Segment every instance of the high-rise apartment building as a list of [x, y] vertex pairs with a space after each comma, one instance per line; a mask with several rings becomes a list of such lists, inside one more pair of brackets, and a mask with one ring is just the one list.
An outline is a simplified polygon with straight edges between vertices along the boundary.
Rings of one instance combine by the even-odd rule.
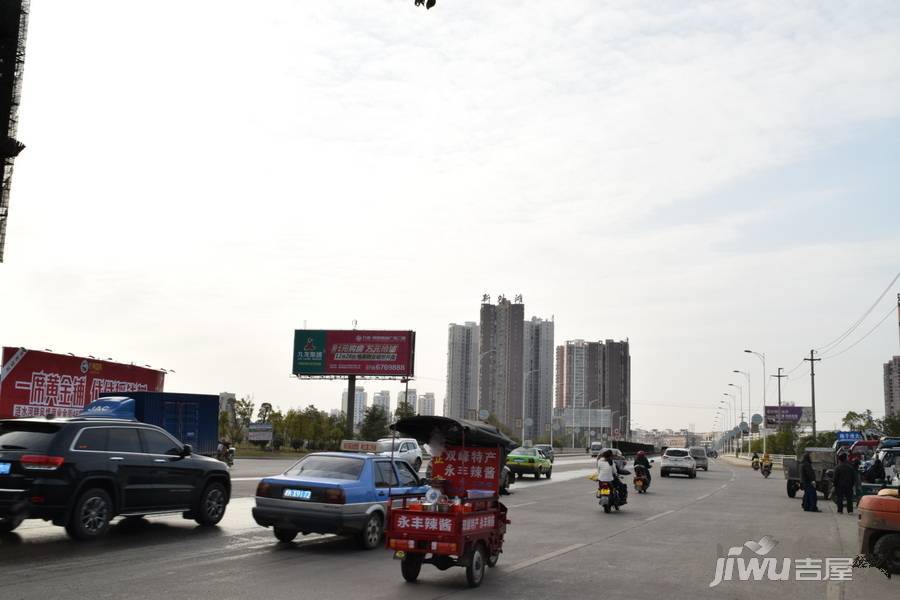
[[586, 342], [582, 340], [571, 340], [556, 348], [557, 362], [556, 403], [557, 409], [575, 408], [606, 409], [610, 411], [610, 434], [618, 430], [620, 438], [627, 438], [630, 427], [630, 353], [628, 341]]
[[444, 415], [455, 418], [478, 419], [479, 328], [475, 322], [467, 322], [463, 325], [450, 324], [448, 332], [447, 375], [447, 384], [444, 411]]
[[884, 385], [885, 417], [900, 417], [900, 356], [894, 356], [890, 361], [884, 364]]
[[549, 433], [553, 401], [554, 347], [554, 321], [533, 317], [530, 321], [524, 322], [524, 378], [525, 432], [524, 439], [533, 441]]
[[435, 412], [435, 398], [434, 393], [424, 393], [418, 396], [418, 404], [417, 415], [434, 416]]
[[[355, 430], [358, 430], [364, 418], [367, 407], [367, 394], [365, 391], [364, 387], [358, 386], [355, 389], [355, 395], [354, 416], [353, 421]], [[342, 410], [346, 416], [348, 407], [348, 391], [344, 390], [342, 393]]]
[[416, 389], [410, 389], [407, 391], [399, 391], [397, 397], [397, 409], [406, 402], [413, 411], [416, 411], [418, 407], [418, 395]]
[[491, 304], [488, 297], [483, 298], [480, 312], [479, 409], [487, 410], [503, 424], [515, 430], [517, 422], [522, 418], [524, 338], [524, 305], [518, 295], [513, 303], [501, 295], [496, 304]]
[[629, 340], [621, 341], [606, 340], [602, 345], [600, 380], [600, 386], [601, 406], [611, 410], [611, 427], [619, 430], [621, 438], [629, 439], [631, 412], [630, 399], [630, 385], [631, 377]]
[[386, 390], [382, 390], [373, 394], [373, 406], [378, 406], [384, 410], [385, 414], [389, 416], [391, 414], [390, 405], [390, 391]]

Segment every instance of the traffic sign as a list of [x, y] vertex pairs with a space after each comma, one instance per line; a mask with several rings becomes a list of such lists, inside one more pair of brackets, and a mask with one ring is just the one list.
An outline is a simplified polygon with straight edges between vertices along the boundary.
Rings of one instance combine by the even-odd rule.
[[490, 417], [490, 412], [486, 409], [481, 409], [479, 412], [479, 418], [482, 420], [486, 420]]
[[532, 418], [529, 417], [525, 419], [525, 424], [527, 427], [531, 427], [532, 426], [534, 422]]
[[763, 419], [761, 415], [759, 414], [754, 414], [751, 419], [751, 423], [754, 425], [759, 425], [762, 423]]

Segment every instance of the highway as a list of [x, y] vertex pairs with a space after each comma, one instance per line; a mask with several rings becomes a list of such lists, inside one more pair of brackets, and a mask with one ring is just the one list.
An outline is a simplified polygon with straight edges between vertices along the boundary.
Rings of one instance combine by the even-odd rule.
[[389, 550], [360, 551], [352, 541], [332, 536], [306, 536], [291, 544], [277, 544], [270, 530], [256, 526], [250, 515], [256, 481], [260, 476], [282, 470], [291, 463], [271, 460], [238, 460], [232, 472], [235, 493], [221, 526], [207, 530], [177, 516], [152, 517], [134, 522], [117, 521], [106, 538], [93, 543], [70, 542], [61, 528], [29, 520], [14, 533], [0, 537], [0, 588], [3, 600], [22, 598], [312, 598], [323, 600], [382, 598], [394, 600], [465, 597], [517, 599], [574, 598], [771, 598], [824, 599], [895, 597], [899, 583], [872, 569], [853, 569], [851, 581], [725, 581], [712, 588], [718, 558], [725, 556], [729, 548], [770, 536], [778, 543], [766, 557], [801, 559], [849, 558], [857, 555], [856, 517], [836, 514], [834, 504], [820, 500], [821, 514], [801, 512], [799, 499], [788, 499], [778, 470], [768, 481], [748, 468], [721, 460], [711, 460], [711, 469], [692, 480], [681, 477], [661, 478], [655, 463], [653, 483], [646, 495], [629, 494], [629, 502], [620, 513], [604, 514], [594, 499], [595, 484], [586, 479], [594, 462], [587, 457], [559, 457], [550, 480], [518, 479], [506, 501], [511, 521], [499, 566], [486, 574], [484, 585], [474, 591], [466, 588], [463, 568], [441, 572], [426, 564], [417, 584], [405, 584]]

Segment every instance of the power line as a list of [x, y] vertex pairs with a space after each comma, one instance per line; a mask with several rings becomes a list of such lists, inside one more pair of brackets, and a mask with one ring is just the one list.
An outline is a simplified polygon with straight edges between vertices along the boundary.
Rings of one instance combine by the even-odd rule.
[[872, 305], [864, 312], [862, 316], [851, 325], [847, 330], [834, 340], [816, 349], [817, 352], [821, 354], [830, 350], [841, 343], [855, 331], [869, 315], [876, 308], [878, 304], [892, 288], [895, 283], [900, 279], [900, 273], [899, 271], [889, 284]]
[[846, 348], [834, 354], [822, 357], [822, 359], [831, 359], [847, 352], [864, 340], [870, 335], [893, 314], [896, 309], [893, 305], [889, 310], [878, 322], [878, 323], [863, 336]]

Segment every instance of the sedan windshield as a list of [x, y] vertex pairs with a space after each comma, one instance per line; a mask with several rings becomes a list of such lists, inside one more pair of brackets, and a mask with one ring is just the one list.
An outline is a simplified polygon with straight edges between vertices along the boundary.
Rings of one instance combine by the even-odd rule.
[[285, 475], [299, 477], [307, 477], [325, 479], [358, 480], [364, 463], [362, 459], [349, 457], [327, 456], [308, 456], [297, 463], [285, 473]]

